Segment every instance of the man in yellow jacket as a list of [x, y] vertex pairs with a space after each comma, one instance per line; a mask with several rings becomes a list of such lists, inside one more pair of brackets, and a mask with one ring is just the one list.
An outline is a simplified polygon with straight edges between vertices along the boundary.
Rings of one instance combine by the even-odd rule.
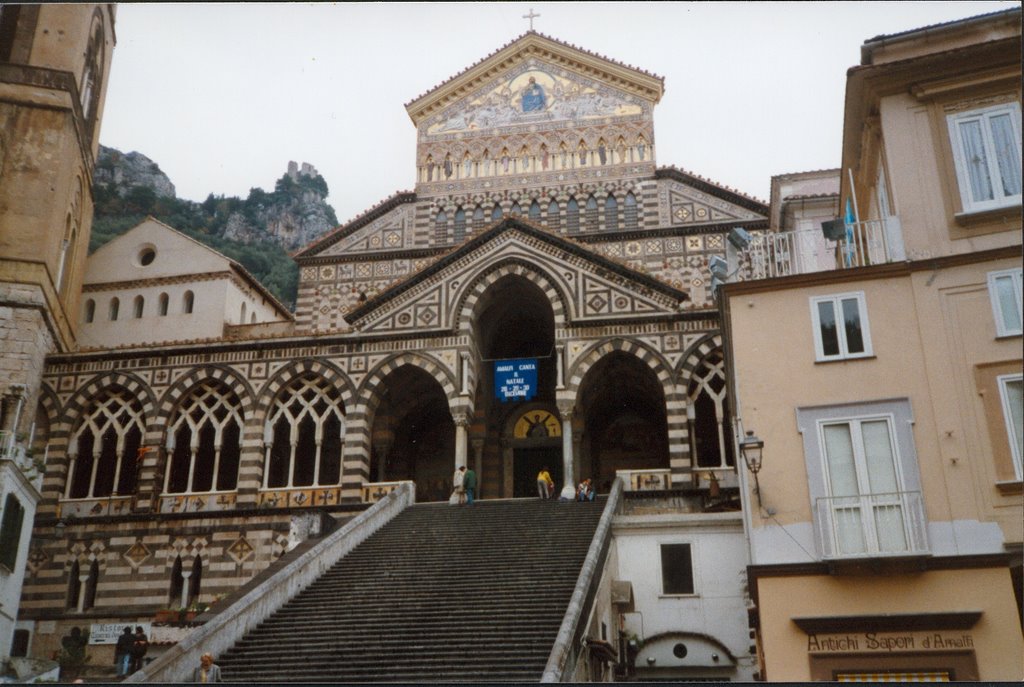
[[537, 479], [537, 487], [540, 498], [545, 499], [551, 498], [553, 491], [555, 485], [546, 466], [545, 465], [538, 474]]

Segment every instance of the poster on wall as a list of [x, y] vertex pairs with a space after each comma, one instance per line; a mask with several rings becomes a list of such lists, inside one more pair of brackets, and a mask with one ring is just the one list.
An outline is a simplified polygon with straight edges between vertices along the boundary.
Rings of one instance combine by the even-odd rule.
[[537, 359], [507, 359], [494, 362], [495, 397], [504, 402], [516, 400], [521, 401], [530, 400], [536, 395], [537, 381]]

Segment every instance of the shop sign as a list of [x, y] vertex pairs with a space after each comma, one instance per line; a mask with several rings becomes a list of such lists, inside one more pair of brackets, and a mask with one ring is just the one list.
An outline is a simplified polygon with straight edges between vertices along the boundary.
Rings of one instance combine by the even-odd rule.
[[883, 633], [875, 632], [860, 633], [830, 634], [826, 635], [812, 634], [808, 636], [808, 653], [839, 653], [854, 652], [887, 653], [909, 651], [921, 651], [936, 650], [940, 651], [974, 649], [973, 635], [966, 633], [942, 632]]
[[145, 634], [149, 637], [152, 631], [151, 623], [147, 622], [123, 622], [121, 623], [95, 623], [90, 626], [88, 643], [91, 645], [112, 645], [117, 643], [117, 639], [123, 632], [125, 627], [130, 627], [134, 635], [136, 626], [141, 626]]
[[514, 400], [526, 401], [531, 399], [536, 395], [537, 381], [537, 359], [508, 359], [495, 361], [494, 374], [495, 396], [503, 402]]

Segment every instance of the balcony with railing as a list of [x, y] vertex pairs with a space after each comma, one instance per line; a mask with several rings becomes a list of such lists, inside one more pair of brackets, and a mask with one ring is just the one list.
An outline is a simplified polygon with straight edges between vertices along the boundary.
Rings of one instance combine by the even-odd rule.
[[822, 558], [828, 560], [858, 558], [930, 556], [927, 540], [927, 526], [921, 493], [915, 491], [818, 498], [815, 505], [815, 524], [822, 549]]
[[841, 236], [829, 238], [820, 230], [806, 230], [768, 233], [752, 237], [748, 250], [750, 262], [750, 279], [762, 279], [867, 266], [906, 260], [899, 217], [892, 216], [884, 219], [858, 222], [841, 226]]

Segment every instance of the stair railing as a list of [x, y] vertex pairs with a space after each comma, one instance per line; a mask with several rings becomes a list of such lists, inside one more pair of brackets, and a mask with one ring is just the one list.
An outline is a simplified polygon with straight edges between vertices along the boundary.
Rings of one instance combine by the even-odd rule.
[[203, 654], [208, 652], [217, 656], [227, 651], [247, 633], [278, 610], [347, 554], [415, 501], [415, 490], [413, 482], [405, 482], [388, 495], [329, 535], [320, 543], [299, 556], [200, 627], [189, 633], [185, 638], [143, 669], [126, 678], [125, 682], [180, 682], [188, 680]]
[[604, 509], [589, 548], [567, 609], [541, 679], [543, 683], [572, 681], [572, 672], [579, 659], [583, 635], [586, 631], [587, 623], [583, 621], [588, 617], [593, 606], [611, 541], [611, 525], [623, 492], [623, 482], [621, 478], [615, 478]]

